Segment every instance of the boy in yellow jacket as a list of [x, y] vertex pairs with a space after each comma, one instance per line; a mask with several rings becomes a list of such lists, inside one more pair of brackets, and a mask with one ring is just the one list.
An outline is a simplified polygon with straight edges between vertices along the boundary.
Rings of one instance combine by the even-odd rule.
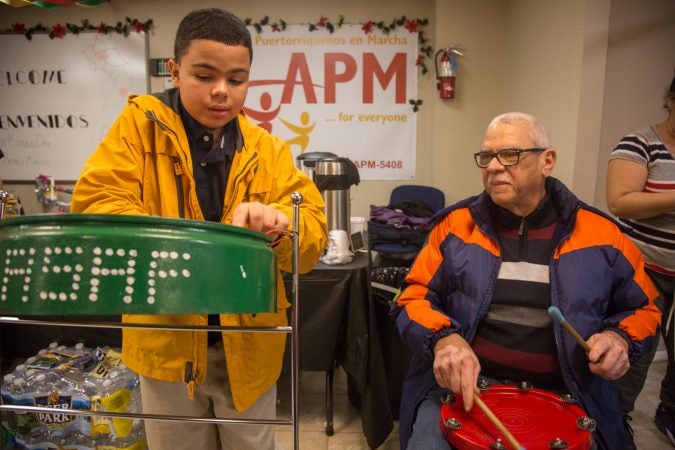
[[[220, 9], [195, 10], [183, 18], [176, 34], [174, 59], [168, 61], [174, 87], [158, 94], [134, 96], [85, 165], [73, 192], [72, 211], [84, 213], [146, 215], [214, 221], [278, 235], [299, 224], [289, 224], [292, 216], [291, 192], [303, 193], [300, 218], [299, 268], [302, 273], [312, 269], [326, 245], [327, 234], [322, 197], [312, 182], [294, 166], [289, 145], [251, 122], [242, 110], [248, 87], [252, 55], [251, 36], [244, 23], [232, 14]], [[276, 412], [276, 382], [281, 372], [285, 333], [216, 333], [125, 329], [123, 333], [123, 362], [140, 375], [144, 413], [158, 414], [271, 419]], [[147, 420], [145, 425], [149, 449], [274, 449], [273, 425], [197, 425], [173, 421]], [[177, 325], [286, 326], [286, 309], [289, 304], [278, 272], [277, 313], [166, 316], [124, 316], [126, 323], [156, 323]], [[281, 238], [275, 247], [279, 269], [291, 272], [291, 240]], [[218, 267], [205, 267], [218, 277]]]

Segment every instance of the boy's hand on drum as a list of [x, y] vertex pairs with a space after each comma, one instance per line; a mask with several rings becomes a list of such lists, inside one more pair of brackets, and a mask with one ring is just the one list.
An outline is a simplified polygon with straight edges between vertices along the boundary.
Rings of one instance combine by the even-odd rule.
[[588, 357], [590, 362], [589, 367], [591, 372], [608, 380], [616, 380], [625, 374], [630, 367], [628, 355], [628, 344], [618, 333], [608, 330], [593, 335], [586, 341], [590, 347]]
[[234, 210], [231, 225], [238, 226], [265, 233], [269, 232], [273, 236], [280, 234], [288, 229], [290, 222], [287, 216], [280, 211], [268, 205], [257, 202], [240, 203]]
[[464, 406], [466, 411], [470, 411], [473, 405], [473, 393], [478, 392], [477, 381], [481, 368], [477, 357], [469, 345], [459, 333], [453, 333], [438, 340], [434, 349], [434, 358], [433, 369], [436, 380], [439, 386], [446, 388], [458, 395], [462, 396]]

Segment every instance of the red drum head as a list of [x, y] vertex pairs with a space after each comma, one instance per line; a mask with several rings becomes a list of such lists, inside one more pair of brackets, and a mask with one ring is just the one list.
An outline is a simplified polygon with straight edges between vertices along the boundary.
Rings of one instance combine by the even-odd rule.
[[[590, 450], [593, 441], [592, 432], [595, 427], [594, 421], [586, 416], [583, 410], [575, 404], [564, 401], [560, 395], [537, 389], [523, 389], [513, 385], [494, 385], [482, 391], [480, 396], [483, 401], [521, 446], [528, 450], [546, 450], [555, 449], [578, 450]], [[510, 449], [513, 447], [475, 403], [470, 413], [464, 412], [462, 397], [450, 395], [442, 404], [440, 422], [441, 431], [451, 445], [461, 450]]]

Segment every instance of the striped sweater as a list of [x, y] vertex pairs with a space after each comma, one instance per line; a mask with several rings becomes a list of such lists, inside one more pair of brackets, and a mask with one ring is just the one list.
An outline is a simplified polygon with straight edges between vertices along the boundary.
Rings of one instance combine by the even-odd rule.
[[480, 362], [483, 372], [498, 380], [515, 382], [528, 381], [541, 388], [553, 390], [565, 390], [561, 376], [551, 318], [547, 312], [550, 302], [549, 264], [553, 248], [552, 240], [558, 215], [551, 201], [548, 197], [536, 211], [524, 218], [517, 217], [492, 203], [491, 211], [502, 250], [502, 263], [499, 270], [492, 300], [485, 317], [480, 323], [472, 346]]

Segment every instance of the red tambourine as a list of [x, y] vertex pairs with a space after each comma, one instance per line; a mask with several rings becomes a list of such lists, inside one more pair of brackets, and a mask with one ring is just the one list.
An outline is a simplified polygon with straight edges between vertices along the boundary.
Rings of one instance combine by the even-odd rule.
[[[493, 385], [481, 391], [480, 398], [515, 438], [521, 446], [528, 450], [548, 450], [555, 449], [578, 450], [589, 450], [592, 446], [595, 423], [568, 395], [559, 395], [543, 390], [512, 385]], [[440, 425], [441, 431], [451, 445], [460, 450], [506, 450], [512, 448], [504, 436], [480, 409], [475, 405], [469, 413], [464, 411], [462, 398], [451, 394], [444, 396], [441, 409]]]

